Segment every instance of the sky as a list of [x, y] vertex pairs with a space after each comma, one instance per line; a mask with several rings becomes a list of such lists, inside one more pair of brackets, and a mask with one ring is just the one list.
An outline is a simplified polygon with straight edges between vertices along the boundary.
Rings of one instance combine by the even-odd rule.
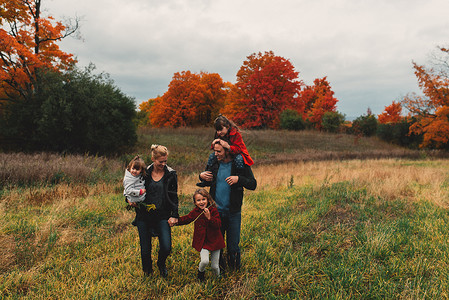
[[430, 56], [440, 46], [449, 46], [449, 0], [211, 0], [43, 0], [42, 8], [58, 20], [76, 17], [80, 19], [80, 39], [66, 38], [60, 44], [61, 50], [74, 54], [82, 68], [92, 62], [99, 72], [108, 73], [120, 90], [135, 99], [137, 104], [165, 93], [174, 73], [183, 71], [217, 73], [226, 81], [236, 83], [236, 74], [248, 56], [254, 53], [269, 51], [290, 61], [305, 84], [312, 85], [314, 79], [326, 76], [338, 100], [337, 109], [349, 119], [366, 114], [368, 107], [374, 114], [380, 114], [386, 106], [410, 93], [420, 93], [412, 62], [428, 66]]

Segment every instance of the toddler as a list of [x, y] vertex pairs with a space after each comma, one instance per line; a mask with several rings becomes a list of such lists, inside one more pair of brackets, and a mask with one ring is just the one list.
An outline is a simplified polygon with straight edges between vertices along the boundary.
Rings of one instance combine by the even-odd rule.
[[125, 171], [124, 180], [123, 178], [124, 191], [123, 193], [126, 198], [127, 202], [132, 205], [134, 203], [139, 203], [144, 201], [146, 193], [144, 175], [145, 177], [146, 168], [145, 164], [142, 158], [138, 155], [132, 159], [128, 165]]

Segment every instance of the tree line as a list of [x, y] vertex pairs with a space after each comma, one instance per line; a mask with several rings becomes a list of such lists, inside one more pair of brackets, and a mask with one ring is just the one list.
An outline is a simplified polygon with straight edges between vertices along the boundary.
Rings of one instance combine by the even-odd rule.
[[198, 74], [187, 71], [174, 74], [167, 91], [163, 95], [140, 104], [140, 110], [145, 113], [147, 123], [157, 127], [205, 126], [210, 124], [219, 113], [225, 114], [235, 122], [244, 128], [257, 129], [279, 129], [281, 125], [281, 113], [286, 111], [298, 115], [311, 127], [322, 130], [323, 125], [322, 120], [325, 112], [336, 113], [337, 100], [326, 77], [316, 79], [312, 86], [305, 85], [303, 81], [298, 78], [298, 74], [289, 60], [276, 55], [271, 51], [263, 53], [254, 53], [247, 57], [237, 74], [237, 82], [233, 84], [229, 82], [224, 82], [219, 74], [202, 72]]
[[43, 150], [65, 152], [116, 153], [137, 141], [136, 128], [133, 122], [136, 115], [136, 106], [134, 100], [121, 92], [106, 74], [95, 75], [93, 64], [83, 70], [78, 69], [73, 55], [64, 52], [58, 47], [58, 42], [67, 37], [77, 33], [79, 20], [72, 20], [68, 25], [54, 20], [51, 16], [43, 17], [42, 0], [0, 0], [0, 125], [1, 129], [0, 142], [2, 150], [28, 151]]
[[0, 140], [3, 150], [46, 150], [64, 152], [117, 153], [135, 144], [137, 139], [136, 130], [137, 125], [161, 127], [209, 126], [218, 114], [224, 114], [244, 129], [281, 129], [294, 130], [311, 129], [367, 136], [376, 135], [385, 140], [405, 146], [414, 147], [447, 149], [449, 141], [449, 78], [448, 49], [440, 47], [430, 68], [412, 62], [423, 95], [410, 94], [386, 107], [384, 111], [376, 117], [370, 111], [351, 122], [336, 110], [337, 100], [326, 77], [316, 78], [310, 86], [304, 83], [290, 61], [269, 51], [250, 54], [236, 73], [236, 83], [226, 82], [216, 73], [183, 71], [175, 73], [166, 92], [162, 95], [141, 103], [137, 113], [134, 99], [122, 93], [106, 74], [95, 75], [93, 64], [82, 71], [77, 67], [75, 57], [59, 49], [58, 42], [67, 37], [76, 34], [78, 29], [78, 19], [66, 24], [56, 21], [50, 16], [44, 17], [41, 11], [42, 0], [0, 0], [0, 116]]

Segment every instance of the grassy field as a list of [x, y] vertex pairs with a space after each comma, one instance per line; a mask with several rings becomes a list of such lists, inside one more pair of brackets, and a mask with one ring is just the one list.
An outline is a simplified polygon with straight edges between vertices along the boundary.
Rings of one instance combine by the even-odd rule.
[[[433, 157], [428, 153], [399, 149], [372, 139], [355, 139], [347, 136], [329, 135], [307, 137], [309, 133], [284, 133], [277, 145], [268, 141], [273, 132], [257, 132], [257, 138], [248, 138], [248, 146], [257, 160], [253, 169], [259, 185], [255, 192], [246, 192], [243, 209], [242, 240], [242, 269], [219, 279], [213, 278], [208, 268], [206, 284], [199, 284], [195, 278], [200, 255], [191, 247], [193, 225], [172, 228], [173, 252], [168, 261], [169, 277], [163, 280], [157, 274], [150, 278], [142, 277], [137, 230], [131, 224], [134, 213], [126, 210], [123, 202], [121, 180], [123, 164], [131, 154], [116, 158], [65, 156], [38, 153], [23, 166], [33, 180], [26, 180], [26, 174], [12, 176], [3, 170], [0, 209], [0, 299], [23, 299], [253, 299], [329, 298], [340, 299], [435, 299], [448, 298], [449, 274], [448, 243], [449, 161]], [[192, 207], [191, 195], [205, 156], [209, 153], [208, 140], [202, 130], [184, 129], [180, 131], [161, 130], [140, 132], [139, 144], [135, 152], [148, 155], [148, 143], [166, 144], [172, 152], [169, 164], [179, 170], [180, 214], [187, 213]], [[25, 161], [28, 155], [4, 154], [0, 161], [4, 170], [18, 170], [10, 166], [10, 162]], [[42, 169], [38, 173], [28, 168], [29, 164]], [[59, 167], [46, 169], [56, 161]], [[195, 151], [194, 146], [203, 145], [202, 149]], [[357, 159], [342, 160], [350, 155]], [[74, 168], [74, 161], [78, 161], [78, 169]]]

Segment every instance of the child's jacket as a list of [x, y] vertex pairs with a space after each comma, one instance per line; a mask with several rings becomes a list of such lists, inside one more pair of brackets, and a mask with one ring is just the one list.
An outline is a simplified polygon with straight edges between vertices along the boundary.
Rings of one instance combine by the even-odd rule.
[[195, 207], [188, 215], [179, 217], [178, 221], [178, 225], [183, 225], [191, 223], [193, 221], [201, 214], [201, 215], [194, 223], [194, 230], [192, 246], [195, 250], [200, 251], [204, 248], [210, 251], [213, 251], [221, 249], [225, 247], [224, 240], [220, 229], [221, 225], [221, 222], [218, 211], [213, 205], [209, 209], [211, 216], [209, 221], [204, 214], [198, 207]]
[[[235, 155], [240, 154], [241, 154], [246, 165], [250, 166], [254, 164], [253, 160], [250, 156], [242, 137], [241, 133], [234, 127], [233, 127], [228, 131], [227, 135], [229, 139], [230, 149], [231, 154]], [[212, 144], [211, 149], [213, 149], [213, 145]], [[216, 139], [219, 136], [215, 136]]]
[[131, 174], [128, 170], [125, 170], [125, 175], [123, 180], [124, 190], [123, 194], [127, 198], [129, 202], [141, 202], [145, 200], [145, 193], [141, 195], [140, 194], [140, 190], [145, 188], [144, 184], [145, 182], [142, 176], [140, 176], [140, 175], [136, 177]]

